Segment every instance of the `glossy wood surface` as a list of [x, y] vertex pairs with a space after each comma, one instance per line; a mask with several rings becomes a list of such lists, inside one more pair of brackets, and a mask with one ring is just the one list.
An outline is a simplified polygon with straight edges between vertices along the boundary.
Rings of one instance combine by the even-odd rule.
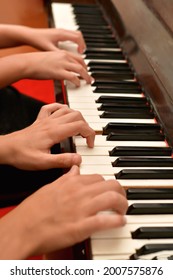
[[[167, 3], [167, 7], [170, 8], [171, 1], [162, 1], [162, 5], [163, 9], [161, 9], [161, 1], [160, 5], [152, 6], [148, 5], [148, 1], [138, 0], [129, 1], [127, 0], [113, 0], [109, 1], [99, 0], [98, 1], [111, 25], [127, 58], [132, 65], [139, 81], [143, 87], [146, 94], [150, 96], [151, 101], [157, 113], [159, 119], [162, 124], [170, 144], [173, 145], [173, 80], [172, 76], [173, 70], [173, 39], [171, 25], [169, 25], [169, 30], [165, 26], [165, 13], [166, 13], [164, 4]], [[158, 17], [157, 13], [154, 9], [159, 8], [160, 16]], [[169, 10], [167, 14], [171, 14]], [[173, 8], [173, 1], [171, 6]]]

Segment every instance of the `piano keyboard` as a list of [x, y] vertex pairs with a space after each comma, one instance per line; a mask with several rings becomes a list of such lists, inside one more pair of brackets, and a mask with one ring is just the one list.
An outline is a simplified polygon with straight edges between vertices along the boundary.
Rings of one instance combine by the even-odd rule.
[[[64, 4], [60, 3], [52, 3], [52, 11], [55, 27], [73, 30], [80, 30], [83, 34], [87, 47], [83, 57], [88, 67], [88, 71], [96, 80], [90, 85], [81, 79], [81, 87], [77, 88], [69, 82], [65, 81], [68, 104], [71, 108], [81, 112], [89, 124], [96, 132], [95, 147], [92, 149], [87, 147], [84, 139], [79, 136], [73, 138], [76, 150], [82, 157], [82, 163], [80, 168], [81, 174], [99, 173], [107, 179], [116, 178], [126, 190], [129, 203], [129, 208], [127, 214], [127, 223], [124, 227], [94, 234], [90, 239], [92, 255], [92, 259], [156, 259], [163, 258], [170, 259], [173, 253], [173, 166], [172, 149], [168, 143], [161, 125], [158, 123], [157, 116], [151, 103], [144, 90], [137, 80], [134, 71], [130, 66], [102, 13], [97, 6]], [[58, 47], [76, 52], [76, 44], [69, 42], [61, 42]]]

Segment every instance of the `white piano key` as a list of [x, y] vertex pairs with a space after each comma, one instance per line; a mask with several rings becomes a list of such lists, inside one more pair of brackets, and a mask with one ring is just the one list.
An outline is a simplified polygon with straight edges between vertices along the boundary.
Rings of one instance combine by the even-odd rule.
[[97, 156], [82, 156], [82, 164], [86, 165], [95, 164], [102, 165], [103, 163], [106, 164], [112, 164], [110, 163], [114, 161], [119, 157], [113, 157], [107, 156], [107, 157], [99, 155]]
[[135, 203], [145, 203], [143, 204], [152, 203], [152, 204], [159, 203], [165, 203], [163, 202], [169, 203], [173, 203], [173, 199], [168, 199], [164, 200], [160, 199], [146, 200], [147, 199], [141, 200], [143, 199], [140, 199], [136, 200], [128, 200], [128, 204], [129, 206]]
[[101, 118], [98, 116], [85, 116], [85, 120], [90, 124], [92, 124], [97, 123], [100, 128], [100, 129], [107, 124], [111, 122], [120, 123], [118, 122], [133, 123], [140, 123], [153, 124], [155, 123], [155, 119], [134, 119], [130, 118], [132, 119], [126, 118]]
[[98, 59], [92, 58], [94, 59], [87, 59], [89, 58], [85, 59], [85, 61], [87, 65], [91, 62], [109, 62], [110, 64], [113, 63], [118, 63], [119, 65], [119, 63], [123, 64], [127, 64], [128, 66], [128, 63], [126, 59], [120, 60], [119, 59], [117, 60], [118, 59], [112, 60], [108, 60], [110, 59], [104, 60], [106, 59], [102, 60], [104, 59]]
[[[169, 168], [168, 167], [134, 167], [114, 167], [110, 164], [112, 163], [107, 163], [109, 164], [81, 164], [80, 167], [80, 173], [83, 174], [90, 174], [97, 173], [103, 175], [109, 175], [118, 174], [121, 170], [132, 169], [138, 170], [143, 169], [149, 170], [155, 168], [153, 169], [163, 170], [167, 169]], [[170, 168], [169, 169], [173, 169], [173, 167], [169, 167]], [[172, 182], [173, 184], [173, 179]], [[121, 181], [123, 181], [122, 179]]]
[[[119, 184], [125, 189], [130, 188], [165, 188], [173, 187], [173, 180], [171, 179], [151, 179], [144, 179], [146, 180], [140, 179], [133, 180], [127, 179], [122, 179], [124, 180], [118, 179]], [[106, 180], [110, 180], [114, 179], [115, 181], [115, 176], [113, 175], [105, 175], [101, 174], [104, 178]]]
[[[91, 85], [86, 83], [86, 81], [81, 79], [80, 82], [80, 87], [77, 87], [69, 81], [65, 81], [66, 89], [67, 87], [68, 95], [69, 97], [82, 96], [87, 96], [92, 98], [92, 96], [95, 96], [97, 100], [97, 96], [104, 95], [104, 93], [93, 93], [93, 90], [97, 87], [95, 87]], [[144, 95], [141, 91], [141, 93], [106, 93], [107, 96], [113, 96], [130, 97], [144, 97]], [[79, 99], [78, 101], [80, 101]]]
[[92, 235], [91, 239], [110, 239], [114, 238], [118, 239], [125, 238], [132, 238], [132, 237], [131, 233], [141, 227], [169, 227], [173, 226], [173, 221], [167, 222], [163, 222], [156, 223], [158, 222], [153, 221], [146, 223], [142, 223], [142, 220], [140, 223], [132, 224], [126, 224], [125, 226], [117, 228], [101, 231], [98, 232]]
[[[166, 147], [167, 145], [165, 141], [107, 141], [105, 135], [96, 135], [95, 138], [94, 146], [93, 151], [95, 148], [96, 147], [107, 147], [124, 146], [137, 146], [142, 147], [140, 146], [153, 147]], [[76, 136], [74, 137], [73, 138], [74, 142], [77, 148], [81, 146], [85, 147], [86, 145], [86, 140], [80, 136]], [[91, 148], [87, 149], [90, 150], [90, 149]], [[110, 148], [109, 149], [110, 151]]]
[[127, 188], [136, 188], [141, 187], [145, 188], [146, 187], [153, 188], [155, 187], [160, 188], [173, 187], [173, 180], [171, 179], [152, 179], [130, 180], [125, 179], [123, 180], [118, 179], [117, 181], [119, 182], [122, 187]]
[[[157, 223], [172, 223], [173, 225], [173, 214], [158, 214], [156, 215], [152, 214], [150, 215], [126, 215], [126, 224], [137, 224], [137, 225], [141, 223], [145, 224], [150, 223], [148, 224]], [[107, 214], [111, 215], [115, 213], [114, 212], [110, 210], [108, 211], [103, 211], [98, 213], [99, 215], [103, 215]], [[165, 201], [166, 204], [167, 200], [166, 199], [164, 200], [162, 200], [162, 202]], [[149, 202], [151, 200], [145, 200], [147, 203], [147, 201]], [[111, 230], [113, 229], [110, 229], [107, 231]], [[135, 201], [138, 202], [138, 200]]]
[[[82, 158], [82, 164], [85, 165], [90, 165], [90, 164], [94, 165], [98, 164], [96, 165], [102, 165], [103, 163], [106, 164], [110, 164], [120, 157], [122, 156], [109, 156], [107, 152], [107, 156], [106, 157], [102, 155], [97, 155], [93, 156], [89, 155], [83, 155]], [[154, 158], [159, 158], [161, 157], [155, 156], [151, 157]], [[148, 156], [142, 156], [143, 158], [147, 158], [148, 160]], [[166, 158], [172, 158], [170, 157], [162, 157], [163, 159]]]
[[112, 146], [109, 147], [109, 149], [108, 148], [103, 146], [101, 147], [97, 146], [99, 147], [90, 148], [86, 146], [86, 142], [85, 141], [85, 146], [76, 146], [76, 150], [81, 156], [85, 155], [86, 156], [93, 156], [98, 155], [96, 156], [103, 155], [108, 156], [109, 154], [108, 155], [108, 150], [111, 150], [115, 147], [113, 143], [112, 142]]
[[77, 30], [77, 26], [78, 27], [75, 21], [75, 19], [73, 13], [73, 9], [71, 5], [72, 4], [51, 3], [52, 13], [55, 25], [55, 27], [60, 28], [72, 30]]
[[[109, 156], [109, 151], [110, 151], [115, 147], [114, 143], [111, 144], [113, 145], [108, 147], [104, 146], [96, 146], [93, 148], [88, 148], [86, 145], [86, 141], [85, 144], [80, 146], [76, 146], [76, 149], [78, 153], [82, 156]], [[129, 145], [134, 146], [133, 143], [128, 141], [125, 144], [125, 141], [123, 141], [122, 146], [126, 146]], [[150, 146], [149, 144], [151, 143], [146, 142], [146, 147], [148, 147]], [[152, 148], [153, 147], [157, 147], [158, 145], [157, 146], [151, 145]], [[163, 145], [162, 145], [163, 147], [165, 146]], [[156, 144], [158, 144], [157, 142]]]
[[129, 254], [113, 255], [108, 255], [104, 254], [106, 255], [94, 255], [92, 256], [92, 260], [129, 260]]
[[108, 255], [128, 254], [130, 255], [135, 253], [137, 249], [139, 249], [143, 246], [147, 244], [163, 244], [161, 243], [168, 244], [173, 244], [173, 239], [163, 239], [165, 240], [159, 239], [151, 239], [137, 240], [135, 239], [133, 240], [129, 238], [125, 239], [116, 239], [112, 238], [114, 239], [91, 239], [92, 250], [92, 254], [95, 255], [102, 255], [106, 254]]
[[124, 97], [133, 98], [133, 97], [138, 98], [142, 98], [145, 96], [141, 93], [137, 94], [116, 93], [111, 93], [107, 94], [101, 93], [96, 93], [92, 92], [91, 86], [88, 83], [87, 85], [83, 85], [75, 90], [69, 90], [68, 93], [68, 97], [69, 103], [76, 102], [82, 103], [86, 102], [89, 103], [96, 102], [99, 97], [107, 95], [105, 96], [109, 97]]

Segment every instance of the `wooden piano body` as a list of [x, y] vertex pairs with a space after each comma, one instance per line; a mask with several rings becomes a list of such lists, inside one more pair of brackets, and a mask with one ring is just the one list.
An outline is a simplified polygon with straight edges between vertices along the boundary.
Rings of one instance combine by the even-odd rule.
[[[145, 95], [150, 101], [150, 103], [155, 113], [155, 119], [160, 125], [165, 137], [165, 146], [168, 146], [172, 151], [173, 137], [173, 81], [172, 77], [173, 71], [173, 27], [172, 20], [173, 2], [170, 0], [163, 1], [159, 0], [135, 0], [131, 1], [125, 0], [106, 0], [108, 1], [100, 0], [96, 1], [46, 1], [47, 9], [49, 14], [50, 26], [58, 26], [55, 19], [59, 14], [55, 15], [52, 9], [52, 3], [59, 2], [57, 3], [93, 4], [97, 6], [101, 11], [120, 47], [126, 60], [133, 72], [135, 77]], [[148, 202], [153, 203], [157, 202], [157, 190], [161, 191], [168, 190], [168, 194], [167, 198], [161, 197], [158, 203], [165, 203], [170, 205], [170, 213], [165, 215], [156, 213], [152, 215], [147, 214], [127, 216], [127, 226], [123, 229], [117, 229], [103, 233], [99, 233], [92, 236], [88, 241], [76, 246], [77, 258], [106, 259], [112, 259], [147, 258], [159, 258], [164, 251], [168, 260], [172, 254], [173, 234], [163, 238], [148, 239], [132, 240], [131, 233], [135, 228], [141, 227], [141, 231], [145, 227], [153, 225], [157, 227], [161, 226], [161, 232], [164, 227], [168, 227], [171, 231], [173, 226], [172, 203], [173, 182], [172, 178], [167, 186], [168, 178], [165, 178], [162, 182], [154, 185], [147, 185], [147, 180], [143, 179], [143, 186], [138, 186], [135, 179], [130, 186], [123, 185], [128, 191], [134, 189], [139, 190], [145, 189], [147, 196], [154, 187], [156, 197], [149, 198], [149, 200], [143, 197], [137, 202]], [[169, 244], [163, 249], [158, 249], [158, 254], [149, 256], [152, 251], [150, 250], [153, 244], [163, 244]], [[66, 89], [67, 100], [71, 100], [71, 94], [76, 92], [67, 84]], [[80, 150], [81, 140], [75, 138], [72, 144], [79, 153]], [[144, 255], [136, 251], [144, 247], [149, 252]], [[79, 102], [82, 97], [83, 87], [78, 96]], [[98, 137], [102, 137], [102, 133], [97, 131]], [[85, 158], [84, 165], [87, 165], [85, 156], [82, 157]], [[73, 101], [68, 104], [72, 107]], [[99, 171], [100, 165], [96, 164]], [[83, 165], [80, 170], [83, 172]], [[173, 157], [171, 152], [170, 158]]]

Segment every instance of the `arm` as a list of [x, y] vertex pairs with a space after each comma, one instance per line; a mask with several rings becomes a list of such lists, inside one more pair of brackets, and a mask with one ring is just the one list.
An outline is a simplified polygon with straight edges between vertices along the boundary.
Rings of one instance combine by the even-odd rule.
[[81, 156], [75, 153], [50, 154], [50, 150], [52, 146], [72, 136], [79, 135], [86, 138], [87, 144], [91, 149], [94, 145], [95, 132], [88, 124], [83, 117], [80, 112], [68, 108], [68, 106], [56, 103], [43, 106], [35, 122], [27, 128], [8, 134], [0, 136], [0, 164], [8, 164], [24, 170], [43, 170], [53, 168], [66, 167], [70, 167], [74, 164], [78, 166], [81, 162]]
[[66, 79], [78, 86], [80, 85], [80, 80], [79, 76], [86, 80], [87, 83], [91, 83], [92, 80], [90, 76], [87, 71], [87, 67], [84, 61], [80, 55], [71, 53], [67, 51], [57, 50], [58, 51], [39, 52], [27, 53], [12, 55], [6, 57], [0, 58], [0, 88], [4, 87], [21, 79], [45, 79], [62, 80]]
[[57, 50], [58, 42], [65, 41], [71, 41], [78, 45], [78, 51], [82, 54], [86, 47], [86, 46], [82, 35], [80, 31], [72, 31], [63, 29], [49, 28], [33, 28], [25, 26], [6, 24], [0, 24], [0, 48], [14, 47], [22, 45], [29, 45], [43, 51], [53, 51]]
[[[125, 222], [124, 216], [127, 209], [127, 201], [125, 197], [125, 193], [117, 181], [113, 180], [106, 181], [99, 175], [80, 175], [77, 166], [73, 166], [69, 173], [66, 174], [49, 185], [45, 186], [22, 202], [19, 206], [3, 217], [0, 221], [0, 259], [25, 259], [33, 255], [47, 253], [65, 248], [73, 245], [84, 240], [97, 231], [123, 226]], [[112, 214], [97, 215], [100, 211], [111, 210], [113, 210]]]

